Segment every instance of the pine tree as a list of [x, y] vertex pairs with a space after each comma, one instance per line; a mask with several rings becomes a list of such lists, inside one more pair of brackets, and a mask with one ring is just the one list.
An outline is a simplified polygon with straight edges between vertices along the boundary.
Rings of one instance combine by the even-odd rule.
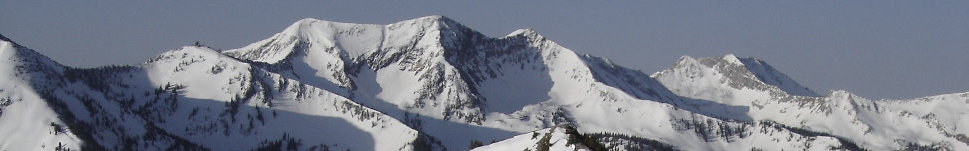
[[472, 149], [482, 146], [483, 146], [483, 143], [477, 140], [472, 140], [469, 145], [468, 148], [469, 150]]

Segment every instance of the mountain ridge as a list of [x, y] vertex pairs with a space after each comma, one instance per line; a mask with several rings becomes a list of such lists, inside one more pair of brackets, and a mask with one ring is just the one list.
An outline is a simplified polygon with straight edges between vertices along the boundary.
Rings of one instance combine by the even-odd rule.
[[[46, 144], [66, 142], [66, 148], [139, 149], [192, 148], [203, 149], [243, 149], [264, 148], [387, 150], [449, 150], [465, 148], [469, 142], [506, 139], [521, 134], [565, 124], [614, 150], [669, 148], [688, 150], [794, 149], [807, 150], [846, 149], [969, 149], [968, 122], [961, 114], [966, 114], [969, 95], [956, 93], [906, 100], [868, 100], [840, 90], [822, 96], [801, 85], [761, 60], [728, 55], [708, 58], [681, 57], [673, 67], [651, 74], [623, 67], [603, 58], [573, 52], [529, 29], [519, 29], [503, 37], [488, 37], [444, 16], [428, 16], [385, 25], [342, 23], [303, 18], [280, 33], [244, 47], [220, 52], [202, 47], [189, 46], [165, 52], [138, 66], [111, 66], [88, 69], [78, 69], [59, 65], [54, 60], [43, 61], [43, 55], [11, 58], [40, 58], [41, 66], [25, 68], [23, 78], [42, 76], [41, 80], [4, 80], [31, 84], [38, 93], [22, 92], [40, 97], [31, 101], [52, 104], [46, 108], [61, 120], [52, 122], [50, 131], [59, 131], [56, 125], [67, 127], [66, 133], [49, 133], [41, 136], [56, 138]], [[232, 141], [249, 142], [236, 146], [221, 146]], [[9, 119], [11, 115], [0, 112], [0, 120]], [[52, 121], [19, 119], [44, 124]], [[327, 136], [349, 136], [341, 141]], [[272, 130], [281, 126], [288, 130]], [[0, 109], [18, 107], [7, 105]]]

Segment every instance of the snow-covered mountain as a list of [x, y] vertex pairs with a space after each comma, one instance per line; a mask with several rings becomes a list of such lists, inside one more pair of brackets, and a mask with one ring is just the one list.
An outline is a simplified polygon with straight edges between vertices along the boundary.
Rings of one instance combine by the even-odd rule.
[[0, 137], [0, 150], [86, 149], [113, 150], [209, 149], [213, 150], [284, 149], [311, 150], [463, 150], [485, 145], [474, 150], [602, 150], [830, 150], [834, 149], [865, 150], [934, 149], [969, 150], [968, 123], [969, 93], [948, 94], [909, 100], [870, 100], [842, 91], [819, 94], [801, 85], [761, 60], [728, 55], [708, 58], [681, 57], [671, 68], [651, 74], [619, 66], [604, 58], [579, 54], [561, 46], [530, 29], [517, 30], [503, 37], [488, 37], [444, 16], [428, 16], [385, 25], [343, 23], [313, 19], [303, 19], [267, 39], [240, 48], [219, 52], [203, 46], [188, 46], [165, 52], [138, 65], [82, 69], [64, 66], [0, 35]]

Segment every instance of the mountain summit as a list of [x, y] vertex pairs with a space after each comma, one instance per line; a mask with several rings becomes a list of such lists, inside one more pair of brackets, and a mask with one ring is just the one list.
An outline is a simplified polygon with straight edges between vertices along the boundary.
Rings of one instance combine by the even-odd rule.
[[488, 37], [444, 16], [428, 16], [385, 25], [343, 23], [307, 18], [298, 21], [277, 34], [241, 48], [219, 52], [205, 47], [187, 46], [162, 53], [137, 66], [109, 66], [86, 69], [63, 66], [0, 35], [0, 142], [0, 150], [88, 149], [93, 150], [397, 150], [503, 150], [511, 149], [632, 150], [969, 150], [969, 122], [963, 114], [969, 113], [969, 93], [939, 95], [909, 100], [871, 100], [843, 91], [819, 94], [793, 80], [761, 60], [728, 55], [708, 58], [681, 57], [672, 67], [652, 74], [630, 69], [590, 54], [577, 54], [530, 29], [517, 30], [503, 37]]

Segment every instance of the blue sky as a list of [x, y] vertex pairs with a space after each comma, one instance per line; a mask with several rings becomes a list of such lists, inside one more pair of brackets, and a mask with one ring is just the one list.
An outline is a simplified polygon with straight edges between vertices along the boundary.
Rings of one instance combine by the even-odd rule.
[[531, 28], [552, 40], [577, 52], [610, 58], [621, 65], [651, 73], [670, 66], [680, 56], [717, 56], [729, 53], [762, 59], [806, 86], [824, 94], [831, 89], [844, 89], [869, 98], [911, 98], [930, 95], [969, 91], [969, 2], [965, 1], [654, 1], [590, 2], [502, 1], [290, 1], [198, 1], [178, 0], [156, 1], [96, 1], [2, 0], [0, 4], [0, 33], [69, 66], [90, 67], [112, 64], [137, 64], [161, 52], [199, 41], [216, 48], [233, 49], [269, 37], [297, 20], [307, 17], [342, 22], [383, 24], [430, 15], [443, 15], [490, 36], [502, 36], [519, 28]]

